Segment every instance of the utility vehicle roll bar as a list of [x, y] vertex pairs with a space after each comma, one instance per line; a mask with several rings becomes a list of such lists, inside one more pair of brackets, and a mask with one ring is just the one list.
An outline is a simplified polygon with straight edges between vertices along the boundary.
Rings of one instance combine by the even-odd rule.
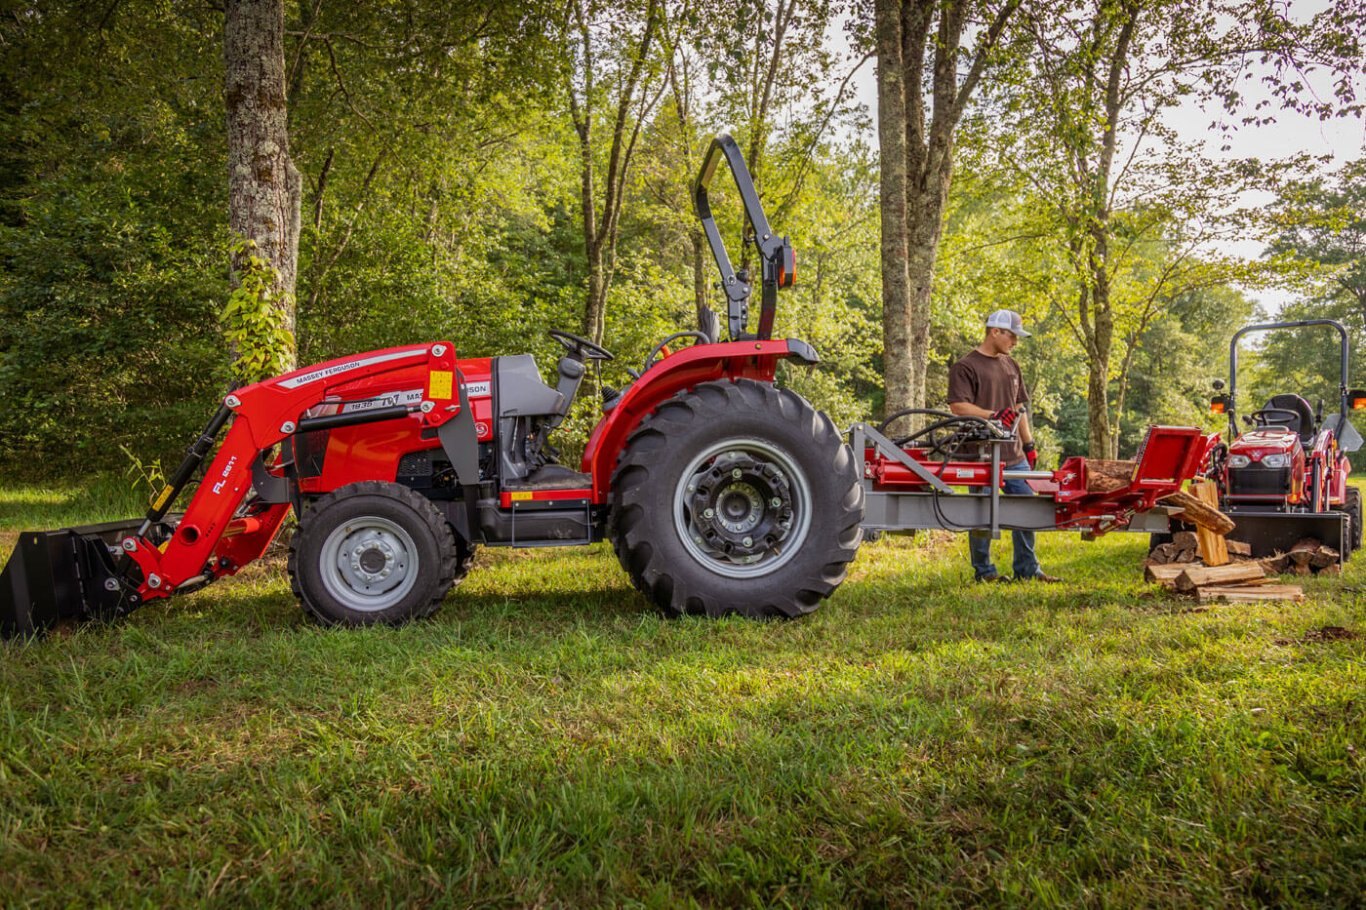
[[[752, 179], [737, 143], [730, 135], [723, 133], [715, 137], [707, 152], [693, 190], [695, 208], [721, 275], [721, 285], [727, 299], [729, 336], [732, 341], [753, 339], [766, 340], [771, 338], [779, 288], [791, 287], [795, 274], [795, 255], [789, 238], [774, 236], [764, 212]], [[746, 218], [753, 232], [752, 238], [761, 261], [761, 308], [757, 332], [753, 335], [748, 334], [750, 283], [747, 269], [735, 270], [711, 211], [708, 190], [722, 157], [726, 161], [742, 199]], [[699, 320], [704, 323], [707, 317], [700, 311]]]
[[1241, 337], [1252, 332], [1278, 329], [1310, 327], [1322, 325], [1334, 328], [1340, 336], [1340, 376], [1339, 401], [1341, 417], [1345, 422], [1349, 408], [1348, 396], [1349, 370], [1349, 337], [1346, 329], [1339, 321], [1327, 319], [1309, 319], [1248, 325], [1235, 332], [1230, 342], [1230, 369], [1227, 413], [1228, 412], [1231, 440], [1239, 435], [1236, 420], [1236, 395], [1238, 344]]

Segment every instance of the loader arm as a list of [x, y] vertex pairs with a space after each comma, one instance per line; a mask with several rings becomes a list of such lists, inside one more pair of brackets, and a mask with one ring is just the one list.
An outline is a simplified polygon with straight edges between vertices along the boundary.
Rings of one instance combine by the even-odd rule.
[[[460, 412], [454, 346], [447, 341], [370, 352], [312, 366], [232, 391], [143, 519], [115, 526], [23, 533], [0, 583], [0, 630], [6, 635], [34, 633], [64, 618], [108, 618], [126, 613], [147, 601], [191, 590], [236, 571], [265, 552], [291, 507], [292, 488], [281, 474], [281, 458], [266, 466], [268, 453], [295, 434], [353, 424], [408, 417], [435, 431]], [[425, 377], [421, 402], [320, 417], [306, 417], [308, 410], [327, 401], [337, 386], [373, 381], [377, 393], [386, 389], [386, 374], [395, 374], [395, 383], [410, 384], [415, 372]], [[172, 523], [163, 522], [176, 498], [193, 477], [225, 424], [228, 432], [181, 516]], [[244, 505], [249, 493], [259, 484], [279, 488]]]

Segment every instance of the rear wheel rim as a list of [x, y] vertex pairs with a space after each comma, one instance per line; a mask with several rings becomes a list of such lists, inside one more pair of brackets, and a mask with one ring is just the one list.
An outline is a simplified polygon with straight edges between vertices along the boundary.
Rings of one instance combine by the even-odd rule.
[[675, 528], [685, 549], [696, 562], [718, 575], [738, 579], [761, 577], [779, 569], [794, 557], [810, 532], [812, 492], [807, 475], [787, 452], [765, 441], [748, 437], [717, 442], [694, 457], [680, 476], [671, 501]]
[[319, 555], [319, 569], [323, 586], [327, 593], [348, 609], [363, 612], [381, 611], [397, 605], [411, 592], [419, 576], [417, 549], [413, 537], [396, 522], [377, 516], [363, 516], [338, 526], [325, 539]]

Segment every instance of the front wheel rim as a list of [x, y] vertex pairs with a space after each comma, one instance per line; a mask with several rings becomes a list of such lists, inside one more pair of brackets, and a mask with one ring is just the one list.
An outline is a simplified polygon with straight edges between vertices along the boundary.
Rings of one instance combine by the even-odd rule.
[[738, 579], [758, 577], [772, 573], [793, 559], [810, 532], [812, 492], [807, 475], [787, 452], [767, 442], [751, 437], [716, 442], [694, 457], [680, 476], [671, 501], [675, 527], [687, 553], [703, 567], [720, 575]]
[[420, 569], [415, 540], [402, 526], [388, 519], [376, 516], [364, 516], [338, 526], [325, 539], [319, 555], [319, 568], [324, 590], [346, 608], [361, 612], [377, 612], [393, 607], [404, 599], [416, 584]]

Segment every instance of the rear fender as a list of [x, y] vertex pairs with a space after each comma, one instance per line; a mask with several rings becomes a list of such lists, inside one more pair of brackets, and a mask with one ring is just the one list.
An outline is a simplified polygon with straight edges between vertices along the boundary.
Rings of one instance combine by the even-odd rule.
[[610, 490], [611, 474], [628, 437], [638, 424], [661, 403], [681, 392], [709, 381], [746, 378], [769, 383], [773, 382], [778, 361], [790, 359], [809, 365], [820, 361], [811, 345], [797, 339], [763, 341], [755, 340], [696, 345], [673, 354], [658, 362], [627, 388], [618, 404], [606, 414], [593, 431], [584, 454], [581, 470], [592, 475], [594, 503], [605, 503]]

